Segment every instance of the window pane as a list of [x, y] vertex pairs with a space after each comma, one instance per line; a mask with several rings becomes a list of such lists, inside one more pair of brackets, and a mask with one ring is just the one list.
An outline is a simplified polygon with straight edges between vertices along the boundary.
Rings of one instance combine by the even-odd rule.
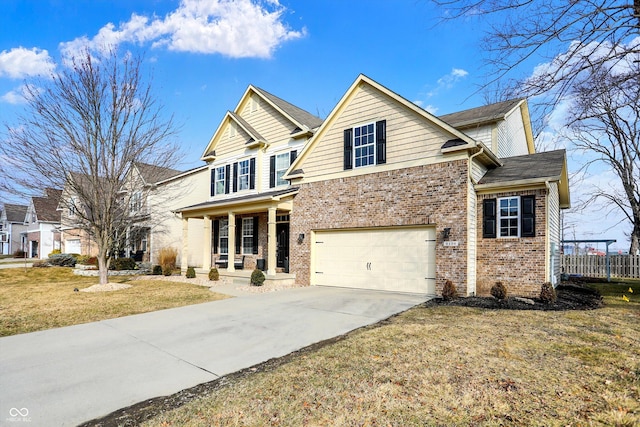
[[375, 164], [375, 127], [373, 123], [355, 128], [354, 149], [354, 153], [355, 167], [367, 166]]
[[253, 249], [253, 218], [243, 218], [242, 223], [242, 245], [243, 253], [248, 254], [252, 253]]

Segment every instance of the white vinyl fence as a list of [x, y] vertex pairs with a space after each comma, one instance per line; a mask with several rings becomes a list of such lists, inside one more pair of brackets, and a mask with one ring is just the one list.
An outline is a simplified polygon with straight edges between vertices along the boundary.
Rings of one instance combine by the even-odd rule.
[[[561, 258], [563, 272], [567, 274], [577, 274], [589, 277], [607, 277], [606, 256], [584, 255], [563, 255]], [[640, 278], [640, 255], [609, 255], [611, 277], [628, 278]]]

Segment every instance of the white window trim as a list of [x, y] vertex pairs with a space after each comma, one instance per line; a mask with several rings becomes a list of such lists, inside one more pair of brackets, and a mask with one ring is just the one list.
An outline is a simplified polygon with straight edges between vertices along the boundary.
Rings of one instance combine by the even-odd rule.
[[[497, 222], [496, 226], [497, 230], [497, 237], [505, 239], [514, 238], [519, 238], [521, 234], [521, 200], [519, 196], [509, 196], [505, 197], [497, 198], [496, 214]], [[517, 231], [516, 235], [512, 235], [502, 236], [502, 226], [501, 224], [503, 217], [501, 214], [501, 210], [500, 205], [502, 200], [510, 200], [514, 198], [517, 202], [517, 214], [514, 216], [505, 216], [504, 218], [517, 219]]]
[[[253, 226], [254, 217], [248, 217], [246, 218], [242, 218], [242, 222], [241, 227], [242, 227], [241, 238], [241, 247], [243, 255], [252, 254], [253, 252], [253, 241], [255, 229], [254, 231]], [[245, 234], [245, 224], [249, 224], [251, 230], [251, 234]], [[251, 244], [249, 248], [245, 248], [245, 239], [248, 239], [251, 238]]]
[[[282, 177], [286, 172], [289, 168], [291, 164], [291, 150], [286, 152], [282, 152], [275, 155], [276, 159], [275, 160], [275, 187], [280, 187], [289, 185], [289, 180], [281, 180], [284, 182], [280, 182]], [[278, 159], [286, 157], [286, 167], [279, 169], [278, 166]], [[278, 172], [282, 172], [281, 176]]]
[[[219, 230], [218, 247], [221, 255], [228, 255], [229, 252], [228, 243], [229, 234], [228, 219], [221, 219], [219, 223]], [[227, 239], [226, 251], [223, 251], [222, 239]]]
[[[250, 190], [250, 180], [251, 174], [250, 159], [244, 159], [237, 162], [238, 166], [237, 170], [238, 174], [237, 178], [237, 185], [238, 191]], [[244, 189], [241, 184], [241, 178], [246, 176], [246, 186]], [[242, 164], [246, 162], [246, 173], [241, 173]]]
[[[215, 167], [214, 172], [215, 185], [214, 190], [214, 195], [218, 195], [225, 194], [226, 183], [228, 178], [226, 175], [226, 165], [221, 165], [223, 166], [219, 166]], [[221, 170], [224, 177], [224, 179], [220, 180], [218, 178], [218, 171]], [[218, 193], [218, 185], [221, 181], [222, 185], [222, 191]]]
[[[377, 148], [376, 144], [377, 138], [376, 131], [377, 133], [376, 125], [376, 121], [360, 124], [352, 127], [352, 153], [353, 169], [367, 167], [376, 165], [377, 152]], [[360, 128], [371, 126], [369, 125], [373, 126], [373, 142], [370, 144], [366, 144], [365, 146], [373, 146], [373, 162], [366, 165], [362, 165], [358, 166], [357, 161], [356, 151], [358, 148], [362, 148], [362, 146], [356, 147], [356, 129], [362, 129]]]

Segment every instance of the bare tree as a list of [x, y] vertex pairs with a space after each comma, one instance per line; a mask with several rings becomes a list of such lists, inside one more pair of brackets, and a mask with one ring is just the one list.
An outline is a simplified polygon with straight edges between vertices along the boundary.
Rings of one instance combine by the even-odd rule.
[[640, 89], [640, 64], [633, 62], [625, 72], [613, 74], [608, 67], [597, 66], [573, 88], [566, 137], [579, 150], [590, 156], [592, 160], [585, 164], [586, 169], [594, 163], [606, 165], [617, 177], [621, 186], [620, 192], [613, 187], [603, 188], [596, 187], [592, 190], [588, 202], [603, 199], [610, 208], [622, 211], [632, 226], [630, 237], [630, 253], [635, 254], [640, 250]]
[[17, 124], [6, 126], [8, 131], [0, 151], [6, 162], [1, 171], [4, 183], [14, 188], [40, 189], [50, 187], [64, 189], [61, 207], [73, 212], [76, 227], [84, 230], [97, 246], [101, 285], [108, 283], [108, 270], [113, 251], [126, 229], [137, 219], [130, 215], [131, 198], [139, 195], [127, 188], [127, 175], [134, 163], [139, 162], [164, 167], [176, 164], [177, 149], [170, 141], [175, 134], [173, 119], [165, 116], [162, 107], [153, 96], [150, 84], [143, 83], [142, 56], [128, 54], [121, 55], [115, 50], [110, 50], [102, 56], [95, 57], [87, 50], [61, 71], [47, 80], [40, 79], [27, 85], [27, 105]]

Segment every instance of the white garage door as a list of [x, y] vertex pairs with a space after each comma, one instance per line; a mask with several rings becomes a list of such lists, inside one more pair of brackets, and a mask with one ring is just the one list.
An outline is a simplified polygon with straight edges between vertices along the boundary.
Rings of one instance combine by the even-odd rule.
[[435, 227], [421, 227], [419, 228], [386, 228], [366, 230], [343, 230], [319, 231], [315, 233], [312, 273], [312, 284], [317, 285], [431, 294], [435, 294]]
[[81, 252], [81, 243], [80, 239], [72, 239], [70, 240], [66, 240], [65, 243], [65, 253], [72, 254], [80, 254]]

